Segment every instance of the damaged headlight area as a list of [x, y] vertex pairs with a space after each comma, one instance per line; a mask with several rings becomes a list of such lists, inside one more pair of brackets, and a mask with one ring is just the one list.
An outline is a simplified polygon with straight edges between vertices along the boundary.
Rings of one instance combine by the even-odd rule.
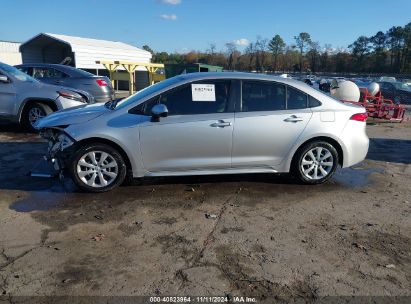
[[69, 148], [75, 143], [74, 139], [64, 132], [63, 128], [48, 128], [40, 131], [40, 136], [47, 140], [48, 140], [48, 149], [47, 158], [52, 159], [62, 152], [66, 151]]

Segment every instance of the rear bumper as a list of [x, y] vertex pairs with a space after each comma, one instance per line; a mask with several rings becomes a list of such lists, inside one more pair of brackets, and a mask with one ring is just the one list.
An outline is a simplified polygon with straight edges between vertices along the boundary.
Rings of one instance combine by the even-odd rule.
[[97, 103], [104, 103], [114, 100], [114, 93], [112, 96], [108, 95], [100, 96], [95, 96], [94, 98], [94, 102]]
[[343, 164], [343, 168], [352, 166], [364, 160], [368, 152], [369, 146], [369, 139], [366, 133], [365, 128], [365, 122], [352, 121], [350, 120], [347, 124], [342, 133], [340, 137], [345, 147], [344, 151]]

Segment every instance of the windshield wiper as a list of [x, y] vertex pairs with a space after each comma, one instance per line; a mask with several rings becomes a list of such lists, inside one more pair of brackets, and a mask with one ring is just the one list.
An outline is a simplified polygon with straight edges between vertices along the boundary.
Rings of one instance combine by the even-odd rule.
[[120, 98], [118, 99], [114, 99], [116, 100], [109, 101], [105, 103], [105, 107], [106, 107], [111, 110], [115, 109], [119, 101], [120, 101], [124, 98]]

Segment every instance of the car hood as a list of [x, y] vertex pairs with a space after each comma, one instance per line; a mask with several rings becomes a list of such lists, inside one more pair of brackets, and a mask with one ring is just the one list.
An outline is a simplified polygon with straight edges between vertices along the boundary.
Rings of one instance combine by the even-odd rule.
[[89, 121], [98, 117], [106, 113], [112, 111], [108, 109], [102, 103], [98, 104], [83, 105], [63, 110], [53, 113], [41, 119], [36, 123], [35, 128], [38, 129], [68, 125], [77, 124]]

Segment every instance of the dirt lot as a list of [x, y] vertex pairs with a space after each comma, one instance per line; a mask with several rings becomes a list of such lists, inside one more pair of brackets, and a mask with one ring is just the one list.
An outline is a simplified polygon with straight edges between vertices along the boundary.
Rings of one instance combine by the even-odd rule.
[[362, 300], [372, 296], [396, 297], [405, 303], [411, 294], [411, 122], [399, 125], [387, 123], [369, 125], [368, 132], [372, 140], [369, 154], [366, 161], [352, 169], [339, 170], [331, 182], [317, 186], [301, 186], [288, 177], [261, 175], [254, 175], [159, 179], [147, 181], [141, 186], [122, 187], [113, 192], [99, 195], [78, 193], [71, 182], [28, 177], [28, 172], [45, 151], [45, 144], [36, 135], [23, 133], [15, 126], [0, 126], [0, 285], [0, 302], [32, 303], [34, 299], [21, 296], [91, 296], [161, 296], [168, 295], [185, 296], [253, 296], [260, 302], [289, 301], [298, 299], [308, 302], [330, 296], [334, 299], [351, 299], [344, 296], [363, 296]]

